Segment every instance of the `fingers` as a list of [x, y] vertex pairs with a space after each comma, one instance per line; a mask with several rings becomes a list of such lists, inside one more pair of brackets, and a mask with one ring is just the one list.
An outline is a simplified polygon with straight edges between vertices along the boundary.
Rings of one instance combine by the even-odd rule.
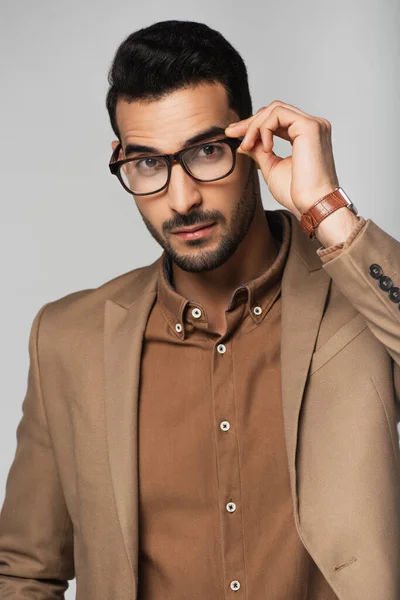
[[[319, 126], [323, 126], [330, 131], [331, 127], [329, 121], [308, 114], [296, 107], [286, 103], [276, 100], [269, 105], [258, 110], [256, 114], [238, 122], [235, 126], [230, 125], [225, 131], [227, 135], [232, 135], [236, 137], [245, 135], [240, 148], [249, 151], [253, 146], [257, 139], [261, 138], [264, 150], [269, 153], [272, 149], [273, 143], [273, 134], [288, 141], [292, 144], [295, 138], [301, 131], [301, 129], [309, 125], [314, 121]], [[300, 123], [301, 127], [296, 126]]]

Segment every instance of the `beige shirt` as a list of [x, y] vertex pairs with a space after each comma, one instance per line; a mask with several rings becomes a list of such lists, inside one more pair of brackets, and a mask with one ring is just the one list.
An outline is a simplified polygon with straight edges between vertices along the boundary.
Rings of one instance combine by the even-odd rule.
[[[140, 377], [139, 418], [139, 600], [206, 600], [228, 598], [255, 600], [333, 600], [337, 598], [300, 540], [295, 526], [285, 444], [281, 398], [280, 352], [281, 292], [280, 284], [290, 243], [290, 221], [284, 214], [270, 211], [270, 229], [280, 247], [276, 260], [262, 275], [235, 290], [226, 311], [227, 330], [222, 336], [208, 328], [207, 314], [203, 306], [178, 294], [172, 286], [170, 264], [165, 253], [160, 257], [157, 297], [146, 327]], [[322, 261], [330, 260], [329, 249], [318, 250]], [[337, 245], [332, 248], [332, 258], [341, 249]], [[358, 232], [364, 223], [357, 223]]]

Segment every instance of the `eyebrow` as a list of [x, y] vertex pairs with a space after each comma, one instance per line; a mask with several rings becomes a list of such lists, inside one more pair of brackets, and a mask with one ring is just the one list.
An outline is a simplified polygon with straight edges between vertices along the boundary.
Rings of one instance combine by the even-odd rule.
[[[212, 126], [204, 130], [189, 138], [183, 143], [182, 149], [209, 139], [210, 137], [214, 137], [221, 134], [225, 133], [225, 128], [218, 126]], [[133, 143], [129, 143], [126, 147], [124, 152], [126, 156], [127, 155], [136, 152], [141, 152], [157, 154], [166, 154], [155, 147], [137, 144]]]

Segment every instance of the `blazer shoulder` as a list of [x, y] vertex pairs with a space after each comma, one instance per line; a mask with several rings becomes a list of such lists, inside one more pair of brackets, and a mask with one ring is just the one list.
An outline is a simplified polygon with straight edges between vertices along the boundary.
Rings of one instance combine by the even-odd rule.
[[105, 302], [109, 300], [123, 304], [127, 297], [131, 303], [148, 289], [149, 282], [155, 281], [158, 259], [150, 265], [139, 267], [119, 275], [103, 283], [97, 287], [78, 290], [51, 301], [41, 307], [42, 314], [41, 321], [41, 331], [57, 330], [58, 335], [61, 329], [65, 331], [70, 330], [85, 332], [98, 326], [102, 328]]

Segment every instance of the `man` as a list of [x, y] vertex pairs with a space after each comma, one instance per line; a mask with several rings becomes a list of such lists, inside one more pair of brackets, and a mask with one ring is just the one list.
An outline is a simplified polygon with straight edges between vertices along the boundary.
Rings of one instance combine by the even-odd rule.
[[[28, 387], [0, 520], [0, 598], [62, 598], [69, 580], [76, 576], [78, 600], [181, 600], [233, 598], [284, 600], [397, 600], [400, 596], [400, 462], [397, 430], [400, 403], [400, 244], [371, 220], [360, 217], [340, 190], [333, 159], [330, 122], [277, 100], [253, 114], [244, 62], [222, 35], [201, 23], [168, 20], [131, 34], [119, 47], [110, 71], [107, 107], [115, 134], [110, 169], [133, 198], [148, 229], [164, 251], [155, 263], [123, 274], [95, 289], [79, 291], [42, 306], [31, 325]], [[257, 168], [282, 209], [263, 211]], [[273, 153], [273, 134], [291, 142], [293, 155], [283, 159]]]

